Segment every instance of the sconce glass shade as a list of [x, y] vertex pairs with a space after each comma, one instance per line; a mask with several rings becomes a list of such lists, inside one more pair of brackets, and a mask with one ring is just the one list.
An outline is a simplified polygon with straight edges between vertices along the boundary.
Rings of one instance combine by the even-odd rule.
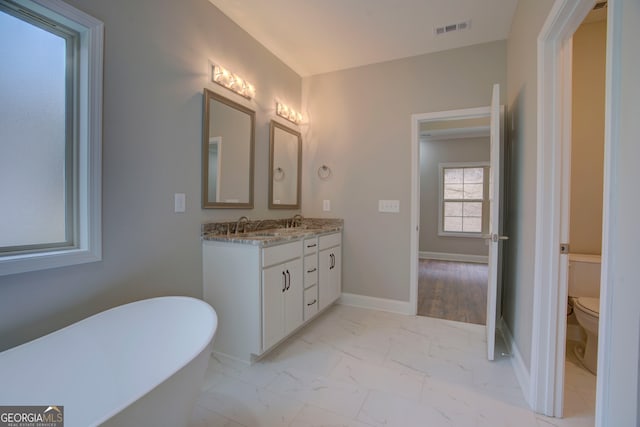
[[297, 125], [302, 121], [302, 114], [296, 111], [284, 104], [276, 101], [276, 114], [281, 117]]
[[255, 87], [251, 84], [236, 74], [230, 72], [230, 71], [219, 65], [213, 65], [212, 70], [212, 81], [248, 99], [255, 97]]

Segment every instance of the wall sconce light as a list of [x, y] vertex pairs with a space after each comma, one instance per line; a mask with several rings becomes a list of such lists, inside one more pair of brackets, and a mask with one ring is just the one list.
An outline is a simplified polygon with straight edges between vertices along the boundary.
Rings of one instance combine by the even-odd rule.
[[276, 101], [276, 114], [281, 117], [292, 122], [297, 125], [302, 121], [302, 114], [296, 111], [284, 104]]
[[236, 74], [230, 72], [230, 71], [219, 65], [212, 65], [212, 81], [248, 99], [255, 97], [255, 88], [253, 85]]

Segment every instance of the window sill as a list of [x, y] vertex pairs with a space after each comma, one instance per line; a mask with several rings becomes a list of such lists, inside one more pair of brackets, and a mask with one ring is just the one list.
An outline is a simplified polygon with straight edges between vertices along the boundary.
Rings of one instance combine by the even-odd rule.
[[100, 250], [90, 250], [81, 248], [75, 249], [14, 255], [0, 257], [0, 276], [36, 271], [99, 261], [102, 259]]
[[451, 232], [438, 232], [438, 236], [441, 237], [453, 237], [472, 238], [483, 239], [484, 234], [482, 233], [473, 233]]

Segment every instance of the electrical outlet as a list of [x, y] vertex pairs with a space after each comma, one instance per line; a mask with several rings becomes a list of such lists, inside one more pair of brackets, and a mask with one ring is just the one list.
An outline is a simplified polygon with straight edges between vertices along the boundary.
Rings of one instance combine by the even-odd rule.
[[378, 209], [379, 212], [390, 213], [399, 213], [400, 209], [400, 207], [399, 200], [379, 200], [379, 204]]

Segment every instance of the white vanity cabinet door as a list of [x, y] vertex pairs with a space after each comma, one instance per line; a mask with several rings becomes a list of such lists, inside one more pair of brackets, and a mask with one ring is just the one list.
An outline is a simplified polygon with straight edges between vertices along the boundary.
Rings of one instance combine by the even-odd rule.
[[263, 343], [264, 352], [302, 324], [303, 320], [303, 304], [302, 260], [299, 258], [283, 264], [280, 264], [263, 269], [262, 278], [262, 306], [263, 317], [262, 321]]
[[[319, 310], [322, 310], [335, 301], [341, 296], [341, 235], [337, 233], [320, 237], [319, 268], [319, 294], [318, 296]], [[337, 246], [327, 247], [331, 245]]]
[[287, 290], [284, 294], [284, 335], [287, 335], [299, 327], [303, 322], [303, 288], [302, 265], [302, 259], [297, 259], [286, 264], [289, 283]]
[[263, 317], [262, 321], [263, 343], [263, 349], [269, 348], [280, 340], [284, 335], [284, 294], [286, 290], [287, 277], [283, 265], [278, 265], [263, 269], [262, 278], [262, 305]]

